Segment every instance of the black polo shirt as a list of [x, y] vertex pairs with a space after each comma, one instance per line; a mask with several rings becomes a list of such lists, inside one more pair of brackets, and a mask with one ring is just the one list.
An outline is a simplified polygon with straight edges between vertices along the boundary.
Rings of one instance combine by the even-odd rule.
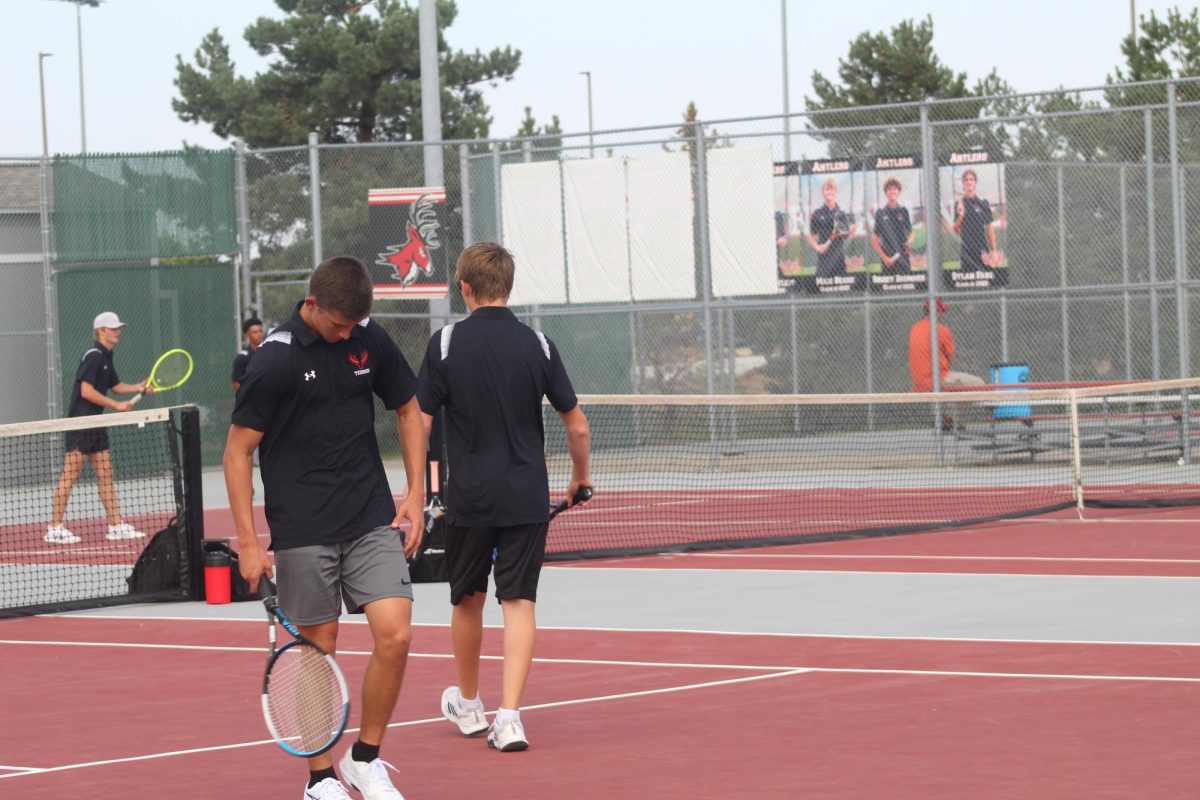
[[905, 207], [898, 205], [894, 208], [886, 206], [876, 212], [874, 229], [883, 250], [890, 257], [899, 254], [899, 258], [892, 265], [891, 270], [908, 270], [910, 266], [908, 257], [905, 251], [908, 236], [912, 229], [909, 213]]
[[240, 383], [244, 380], [248, 367], [249, 361], [254, 353], [248, 349], [243, 349], [236, 354], [232, 364], [231, 381]]
[[392, 521], [396, 512], [374, 432], [374, 394], [390, 409], [399, 408], [413, 396], [416, 388], [415, 376], [385, 329], [368, 318], [353, 328], [349, 339], [330, 343], [312, 333], [299, 316], [300, 304], [289, 321], [272, 331], [256, 351], [237, 395], [231, 422], [264, 433], [259, 449], [266, 515], [275, 550], [330, 543], [357, 537]]
[[111, 388], [121, 382], [115, 369], [112, 351], [97, 343], [84, 354], [78, 367], [73, 384], [68, 416], [76, 417], [100, 414], [105, 408], [82, 397], [81, 390], [82, 381], [91, 384], [95, 390], [102, 394], [107, 394]]
[[[840, 236], [833, 239], [828, 249], [823, 253], [818, 254], [818, 264], [817, 275], [823, 277], [846, 274], [846, 267], [844, 255], [844, 237]], [[835, 217], [840, 211], [839, 207], [830, 208], [824, 204], [813, 212], [810, 219], [810, 229], [820, 245], [830, 240], [834, 227]]]
[[556, 348], [548, 338], [521, 323], [508, 308], [483, 306], [461, 321], [431, 337], [420, 372], [418, 399], [423, 412], [434, 416], [444, 406], [448, 460], [445, 487], [448, 522], [463, 527], [514, 526], [548, 521], [549, 490], [545, 460], [542, 400], [547, 397], [555, 409], [564, 413], [576, 407], [578, 401]]
[[963, 207], [963, 221], [960, 228], [961, 244], [961, 259], [963, 268], [990, 269], [990, 266], [984, 265], [981, 256], [983, 252], [992, 250], [986, 232], [987, 228], [994, 219], [988, 201], [977, 196], [968, 198], [964, 196], [961, 200]]

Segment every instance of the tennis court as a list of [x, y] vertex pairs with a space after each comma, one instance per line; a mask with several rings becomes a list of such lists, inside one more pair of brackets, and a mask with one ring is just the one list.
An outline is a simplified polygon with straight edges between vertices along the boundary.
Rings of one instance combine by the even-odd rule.
[[[464, 740], [438, 713], [437, 698], [452, 678], [445, 585], [418, 585], [413, 655], [384, 755], [402, 770], [396, 782], [409, 798], [470, 796], [608, 798], [756, 797], [1194, 798], [1200, 769], [1190, 757], [1200, 688], [1200, 555], [1195, 508], [1107, 510], [1081, 522], [1073, 512], [925, 534], [721, 552], [682, 553], [550, 565], [543, 574], [538, 655], [524, 713], [533, 748], [524, 754], [497, 754], [478, 740]], [[0, 621], [0, 652], [8, 680], [0, 797], [125, 796], [169, 790], [179, 800], [220, 796], [291, 796], [303, 777], [303, 765], [281, 753], [267, 737], [257, 707], [265, 618], [256, 602], [219, 606], [185, 603]], [[357, 686], [371, 641], [363, 622], [345, 624], [338, 659]], [[484, 698], [499, 685], [500, 631], [490, 626], [485, 639]]]

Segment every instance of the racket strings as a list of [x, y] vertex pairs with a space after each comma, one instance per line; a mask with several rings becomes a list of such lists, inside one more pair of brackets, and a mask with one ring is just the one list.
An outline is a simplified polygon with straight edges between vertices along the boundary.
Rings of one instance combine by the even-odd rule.
[[280, 739], [289, 743], [296, 749], [305, 752], [317, 752], [338, 736], [343, 722], [345, 701], [339, 679], [328, 657], [314, 647], [302, 644], [281, 651], [270, 672], [267, 695], [267, 708], [275, 731]]
[[180, 352], [169, 355], [160, 361], [155, 368], [151, 379], [156, 386], [163, 388], [173, 387], [187, 378], [192, 368], [191, 359], [185, 354]]

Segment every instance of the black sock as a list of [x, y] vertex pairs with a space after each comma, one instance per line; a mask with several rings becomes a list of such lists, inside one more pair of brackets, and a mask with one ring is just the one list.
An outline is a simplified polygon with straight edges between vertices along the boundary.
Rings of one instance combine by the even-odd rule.
[[337, 777], [333, 766], [325, 769], [316, 771], [310, 771], [310, 780], [307, 787], [313, 787], [326, 778], [335, 778]]
[[353, 760], [363, 763], [369, 763], [379, 757], [380, 745], [373, 745], [367, 744], [359, 740], [354, 743], [352, 750], [352, 756]]

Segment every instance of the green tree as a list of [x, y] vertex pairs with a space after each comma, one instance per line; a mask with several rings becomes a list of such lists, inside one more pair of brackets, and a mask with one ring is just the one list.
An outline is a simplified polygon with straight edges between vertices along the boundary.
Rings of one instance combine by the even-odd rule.
[[[245, 29], [244, 38], [259, 55], [275, 57], [266, 71], [252, 77], [238, 76], [225, 40], [216, 28], [204, 37], [191, 64], [178, 57], [176, 83], [180, 96], [171, 103], [181, 120], [208, 124], [219, 137], [239, 137], [255, 148], [302, 145], [312, 130], [326, 143], [420, 140], [422, 134], [417, 10], [401, 0], [275, 0], [286, 16], [283, 20], [262, 17]], [[458, 16], [455, 0], [437, 0], [439, 66], [443, 133], [446, 138], [487, 137], [491, 119], [478, 84], [511, 79], [520, 64], [520, 51], [507, 46], [487, 53], [451, 51], [441, 34]]]

